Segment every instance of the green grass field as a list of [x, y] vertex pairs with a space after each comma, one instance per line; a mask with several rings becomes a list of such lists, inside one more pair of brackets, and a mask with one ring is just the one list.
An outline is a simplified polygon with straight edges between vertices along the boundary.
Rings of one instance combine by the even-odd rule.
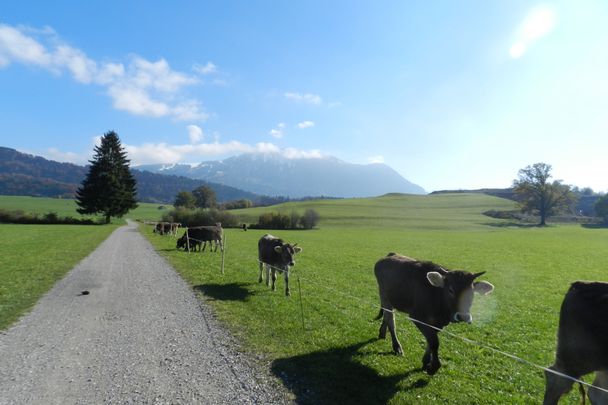
[[[257, 241], [265, 230], [226, 230], [227, 244], [225, 274], [220, 274], [220, 254], [176, 252], [174, 238], [154, 235], [150, 227], [142, 229], [155, 246], [216, 311], [218, 316], [243, 343], [245, 349], [270, 362], [273, 372], [286, 382], [301, 403], [498, 404], [540, 403], [545, 388], [542, 371], [444, 334], [440, 335], [440, 355], [443, 365], [436, 376], [430, 377], [420, 370], [425, 341], [419, 331], [401, 315], [397, 316], [398, 333], [405, 352], [403, 357], [392, 356], [390, 340], [377, 341], [379, 321], [372, 321], [379, 309], [373, 266], [378, 259], [392, 251], [439, 263], [449, 268], [488, 272], [482, 277], [496, 286], [494, 293], [486, 297], [475, 297], [473, 325], [450, 325], [445, 330], [516, 355], [540, 365], [550, 365], [553, 360], [560, 302], [573, 280], [606, 280], [605, 265], [608, 254], [608, 230], [559, 225], [542, 228], [517, 226], [480, 215], [486, 209], [513, 209], [512, 202], [488, 196], [455, 194], [426, 196], [390, 196], [373, 199], [314, 201], [238, 211], [242, 219], [252, 223], [260, 212], [312, 208], [321, 214], [319, 229], [310, 231], [270, 231], [275, 235], [304, 247], [291, 276], [292, 297], [285, 298], [283, 278], [279, 278], [276, 293], [258, 282]], [[297, 278], [301, 284], [305, 328], [302, 328]], [[566, 403], [580, 400], [577, 394], [571, 393]]]
[[[103, 219], [102, 216], [83, 216], [77, 213], [77, 206], [75, 200], [67, 199], [59, 199], [39, 197], [17, 196], [0, 196], [0, 209], [16, 210], [43, 215], [49, 212], [55, 212], [61, 217], [65, 217], [70, 216], [76, 218], [86, 218]], [[139, 203], [138, 207], [127, 214], [124, 218], [141, 219], [158, 220], [165, 211], [165, 209], [172, 209], [172, 206], [168, 205], [145, 203]], [[125, 224], [124, 219], [118, 218], [113, 218], [111, 223], [118, 224]], [[166, 208], [159, 209], [161, 206]]]
[[25, 312], [32, 308], [39, 298], [80, 261], [98, 246], [116, 227], [115, 225], [92, 226], [78, 225], [23, 225], [1, 224], [0, 232], [0, 330], [5, 329]]

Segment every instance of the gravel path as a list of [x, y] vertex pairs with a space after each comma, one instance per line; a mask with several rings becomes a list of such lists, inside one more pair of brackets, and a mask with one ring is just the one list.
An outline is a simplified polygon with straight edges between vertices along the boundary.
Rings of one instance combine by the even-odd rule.
[[[266, 369], [239, 352], [229, 335], [217, 323], [209, 310], [197, 300], [192, 290], [156, 252], [137, 230], [133, 223], [118, 229], [41, 299], [33, 311], [6, 332], [0, 334], [0, 404], [166, 403], [239, 404], [262, 403], [287, 403], [290, 396], [278, 381]], [[80, 295], [86, 289], [90, 294]]]

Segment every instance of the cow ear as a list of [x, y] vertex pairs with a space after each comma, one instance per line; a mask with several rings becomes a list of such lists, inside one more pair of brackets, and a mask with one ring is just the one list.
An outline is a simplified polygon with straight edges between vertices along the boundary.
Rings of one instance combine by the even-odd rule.
[[427, 278], [430, 284], [435, 287], [440, 287], [440, 288], [444, 286], [444, 278], [440, 273], [436, 272], [430, 272], [428, 273], [427, 274]]
[[276, 253], [281, 253], [282, 251], [282, 246], [276, 246], [275, 245], [274, 250]]
[[490, 283], [486, 281], [477, 281], [479, 282], [474, 282], [473, 285], [474, 291], [482, 295], [486, 295], [490, 293], [494, 290], [494, 286]]
[[297, 253], [301, 252], [302, 250], [302, 248], [300, 247], [294, 247], [294, 252]]

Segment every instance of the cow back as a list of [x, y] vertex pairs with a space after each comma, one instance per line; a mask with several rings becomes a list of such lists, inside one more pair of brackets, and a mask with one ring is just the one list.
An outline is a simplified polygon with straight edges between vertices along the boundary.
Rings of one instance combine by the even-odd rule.
[[392, 254], [381, 259], [376, 263], [374, 271], [381, 294], [389, 299], [391, 303], [397, 310], [411, 314], [415, 318], [422, 320], [432, 319], [434, 324], [448, 325], [450, 314], [448, 310], [443, 308], [442, 301], [443, 301], [441, 289], [431, 286], [427, 279], [427, 273], [434, 271], [443, 274], [448, 273], [445, 269], [431, 262], [421, 262], [403, 255]]
[[284, 241], [281, 239], [273, 236], [269, 234], [265, 234], [267, 235], [262, 236], [258, 242], [258, 257], [260, 261], [268, 264], [282, 268], [284, 264], [281, 259], [281, 255], [275, 251], [275, 247], [284, 245]]
[[567, 372], [576, 375], [583, 375], [592, 371], [608, 369], [608, 345], [606, 339], [608, 339], [608, 283], [598, 282], [583, 282], [579, 281], [572, 284], [564, 299], [561, 307], [558, 334], [558, 346], [556, 355], [557, 361], [568, 368]]

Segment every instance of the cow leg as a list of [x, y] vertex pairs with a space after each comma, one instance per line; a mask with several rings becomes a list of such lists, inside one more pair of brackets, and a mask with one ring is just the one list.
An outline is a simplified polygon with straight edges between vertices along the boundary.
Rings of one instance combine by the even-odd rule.
[[270, 282], [271, 278], [270, 274], [271, 270], [270, 266], [267, 264], [265, 264], [266, 272], [266, 286], [270, 286]]
[[285, 292], [286, 296], [290, 296], [289, 281], [289, 270], [287, 269], [285, 270], [284, 271], [284, 276], [286, 289]]
[[263, 264], [260, 260], [259, 263], [259, 277], [258, 281], [260, 284], [263, 280], [263, 269], [264, 265]]
[[386, 333], [388, 325], [386, 321], [383, 316], [381, 325], [379, 331], [378, 339], [385, 339], [386, 337]]
[[[551, 372], [545, 371], [546, 385], [545, 393], [543, 403], [543, 405], [557, 405], [559, 400], [561, 396], [569, 391], [572, 387], [573, 381], [562, 377]], [[555, 365], [548, 368], [564, 374], [569, 374], [564, 372], [558, 367]], [[580, 378], [580, 376], [572, 376], [576, 378]]]
[[384, 316], [383, 323], [387, 323], [386, 324], [391, 335], [392, 345], [393, 352], [397, 355], [403, 355], [403, 350], [401, 345], [397, 337], [395, 327], [395, 323], [394, 312], [390, 311], [384, 310]]
[[275, 286], [276, 278], [276, 270], [273, 266], [271, 271], [272, 283], [272, 291], [276, 291], [276, 284]]
[[[608, 393], [598, 390], [594, 388], [589, 388], [588, 395], [590, 400], [593, 405], [603, 405], [608, 404]], [[608, 371], [597, 371], [596, 376], [593, 382], [593, 385], [604, 389], [608, 389]]]
[[430, 375], [434, 375], [441, 366], [438, 355], [439, 343], [438, 332], [434, 329], [421, 324], [415, 323], [417, 328], [419, 329], [424, 336], [427, 342], [427, 347], [424, 355], [422, 361], [422, 366], [425, 371]]

